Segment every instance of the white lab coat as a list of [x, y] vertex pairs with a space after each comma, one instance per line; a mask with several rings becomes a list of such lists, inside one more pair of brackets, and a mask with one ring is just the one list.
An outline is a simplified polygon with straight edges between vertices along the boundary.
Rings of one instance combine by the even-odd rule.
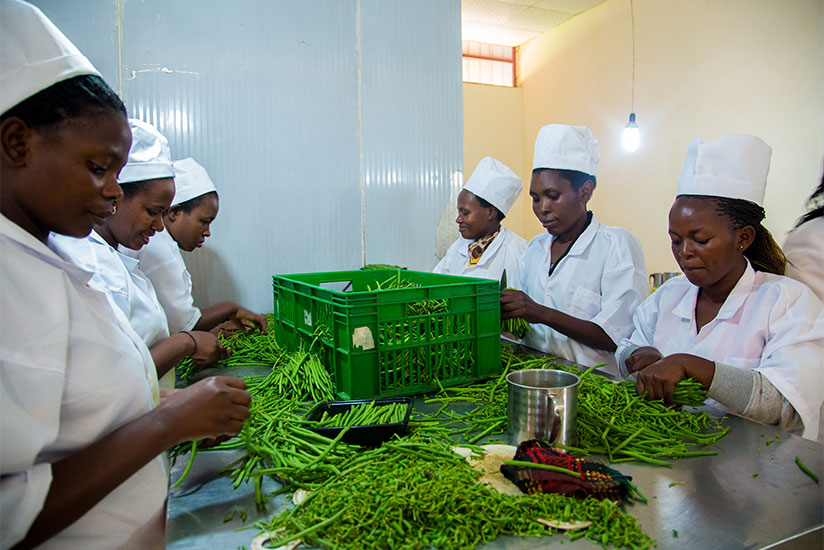
[[201, 312], [193, 303], [191, 277], [186, 267], [178, 245], [166, 230], [154, 235], [148, 244], [138, 251], [123, 249], [125, 254], [139, 259], [139, 268], [153, 283], [158, 299], [166, 314], [169, 330], [173, 332], [192, 330], [201, 317]]
[[783, 249], [789, 261], [787, 268], [787, 276], [806, 284], [817, 296], [824, 303], [824, 217], [818, 217], [803, 224], [790, 232], [785, 241]]
[[[3, 549], [21, 540], [40, 511], [51, 483], [51, 463], [96, 441], [119, 426], [151, 410], [158, 402], [156, 371], [147, 348], [108, 296], [86, 286], [92, 274], [70, 263], [4, 216], [0, 216], [0, 271], [2, 275], [0, 346], [0, 473], [1, 537]], [[131, 476], [74, 523], [38, 548], [58, 549], [120, 548], [132, 535], [162, 511], [167, 492], [168, 470], [162, 454]]]
[[[624, 229], [602, 225], [593, 215], [590, 223], [573, 244], [549, 277], [550, 261], [550, 248], [554, 237], [548, 233], [540, 234], [531, 240], [518, 262], [511, 285], [523, 291], [536, 303], [596, 324], [616, 343], [632, 332], [632, 313], [647, 293], [647, 278], [642, 250], [639, 241]], [[618, 375], [617, 364], [613, 353], [586, 346], [543, 324], [530, 324], [531, 332], [525, 336], [523, 343], [528, 346], [576, 362], [582, 367], [590, 367], [600, 363], [605, 363], [601, 370]]]
[[[158, 300], [151, 281], [138, 268], [138, 260], [116, 251], [94, 230], [87, 238], [79, 239], [58, 235], [51, 235], [52, 246], [75, 264], [94, 274], [88, 284], [94, 288], [103, 292], [110, 293], [115, 303], [124, 314], [135, 331], [150, 348], [170, 336], [166, 316]], [[161, 380], [161, 389], [174, 389], [174, 373], [172, 368]]]
[[824, 400], [824, 310], [821, 303], [808, 287], [789, 278], [753, 270], [749, 264], [714, 319], [696, 332], [695, 309], [699, 288], [691, 284], [685, 276], [670, 279], [646, 299], [637, 309], [633, 318], [634, 330], [630, 337], [621, 341], [616, 352], [617, 357], [630, 346], [652, 346], [666, 356], [678, 353], [686, 353], [731, 366], [760, 371], [793, 406], [804, 423], [804, 438], [818, 439], [820, 409]]
[[516, 263], [526, 246], [526, 241], [512, 231], [502, 227], [499, 233], [486, 249], [476, 265], [470, 267], [469, 260], [468, 246], [474, 241], [460, 237], [449, 247], [445, 255], [435, 267], [433, 272], [447, 274], [492, 279], [500, 281], [505, 268], [508, 276], [514, 271]]

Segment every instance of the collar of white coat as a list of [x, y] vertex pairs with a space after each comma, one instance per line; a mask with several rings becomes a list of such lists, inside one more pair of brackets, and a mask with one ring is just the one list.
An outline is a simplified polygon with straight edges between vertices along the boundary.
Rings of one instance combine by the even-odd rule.
[[[139, 262], [136, 258], [133, 258], [122, 251], [127, 250], [131, 250], [119, 245], [114, 250], [119, 254], [117, 254], [129, 272], [132, 274], [137, 267]], [[93, 242], [100, 245], [111, 248], [108, 242], [95, 230], [93, 230], [88, 238]]]
[[[744, 272], [724, 302], [714, 319], [721, 320], [731, 319], [737, 312], [752, 291], [755, 281], [755, 271], [747, 260], [747, 265]], [[673, 311], [674, 314], [684, 319], [692, 319], [695, 315], [695, 310], [699, 287], [695, 286], [690, 283], [690, 288]]]
[[[597, 220], [595, 215], [593, 212], [592, 218], [589, 224], [575, 241], [565, 256], [576, 256], [582, 254], [594, 239], [597, 232], [601, 225]], [[549, 234], [549, 239], [547, 248], [548, 252], [557, 236]]]
[[52, 249], [3, 215], [0, 213], [0, 234], [12, 244], [39, 258], [47, 263], [65, 271], [76, 281], [84, 285], [91, 279], [93, 273], [78, 266], [60, 255], [57, 250]]
[[[501, 226], [498, 234], [495, 238], [489, 245], [480, 258], [475, 267], [484, 265], [502, 245], [504, 234], [507, 230]], [[468, 250], [468, 246], [475, 240], [466, 239], [462, 237], [458, 237], [463, 241], [463, 245], [458, 250], [461, 256], [468, 258], [469, 255]]]

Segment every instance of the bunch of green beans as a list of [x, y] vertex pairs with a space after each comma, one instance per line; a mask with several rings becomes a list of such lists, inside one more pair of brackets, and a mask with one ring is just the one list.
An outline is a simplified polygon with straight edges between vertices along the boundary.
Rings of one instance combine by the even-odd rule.
[[678, 382], [675, 387], [673, 393], [673, 404], [677, 405], [697, 407], [703, 406], [707, 396], [707, 392], [699, 382], [691, 378]]
[[[274, 333], [275, 325], [274, 315], [266, 314], [268, 331], [263, 335], [257, 327], [244, 331], [236, 331], [228, 336], [218, 335], [219, 340], [223, 346], [232, 349], [232, 354], [229, 358], [219, 361], [211, 366], [220, 368], [253, 365], [273, 365], [279, 362], [287, 352], [277, 344]], [[199, 369], [188, 356], [177, 365], [177, 375], [181, 380], [188, 381]]]
[[352, 405], [347, 411], [336, 414], [330, 414], [328, 409], [324, 410], [320, 420], [306, 422], [318, 427], [331, 427], [364, 426], [399, 423], [403, 421], [408, 405], [404, 403], [390, 403], [378, 405], [373, 401]]
[[517, 339], [519, 340], [525, 337], [531, 330], [528, 322], [522, 318], [509, 318], [502, 320], [501, 328], [502, 332], [507, 332], [513, 335]]
[[[531, 329], [528, 322], [522, 318], [511, 318], [502, 320], [501, 328], [502, 332], [507, 332], [513, 335], [516, 339], [520, 340], [524, 338], [527, 334], [531, 332]], [[516, 290], [512, 287], [507, 287], [507, 290]]]
[[526, 536], [552, 535], [555, 531], [537, 520], [591, 522], [591, 526], [566, 532], [571, 539], [584, 537], [605, 547], [609, 545], [648, 549], [654, 541], [642, 531], [635, 519], [609, 500], [578, 499], [555, 494], [505, 495], [477, 482], [479, 473], [441, 442], [409, 439], [387, 442], [382, 447], [353, 456], [340, 465], [341, 474], [333, 477], [316, 489], [299, 505], [255, 525], [270, 534], [270, 546], [277, 547], [298, 539], [310, 547], [353, 550], [383, 548], [421, 549], [434, 547], [441, 550], [472, 549], [505, 535]]

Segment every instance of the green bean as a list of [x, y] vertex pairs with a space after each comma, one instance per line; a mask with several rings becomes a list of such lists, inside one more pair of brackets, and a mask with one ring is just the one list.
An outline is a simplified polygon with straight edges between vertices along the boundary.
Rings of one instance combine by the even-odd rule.
[[813, 472], [805, 465], [803, 463], [800, 458], [796, 455], [795, 460], [797, 465], [801, 470], [803, 472], [816, 482], [816, 484], [819, 484], [819, 479], [817, 475]]

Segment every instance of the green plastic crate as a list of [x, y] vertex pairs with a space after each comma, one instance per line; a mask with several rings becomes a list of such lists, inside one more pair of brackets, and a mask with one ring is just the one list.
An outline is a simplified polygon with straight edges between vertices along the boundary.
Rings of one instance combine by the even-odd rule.
[[[498, 281], [412, 271], [387, 269], [312, 273], [273, 276], [273, 284], [277, 342], [289, 349], [314, 345], [313, 350], [320, 353], [336, 384], [338, 395], [345, 399], [360, 399], [389, 396], [410, 395], [437, 389], [439, 385], [450, 386], [491, 377], [500, 373], [500, 294]], [[387, 290], [368, 290], [390, 279], [397, 278], [415, 287]], [[432, 313], [421, 313], [424, 306]]]

